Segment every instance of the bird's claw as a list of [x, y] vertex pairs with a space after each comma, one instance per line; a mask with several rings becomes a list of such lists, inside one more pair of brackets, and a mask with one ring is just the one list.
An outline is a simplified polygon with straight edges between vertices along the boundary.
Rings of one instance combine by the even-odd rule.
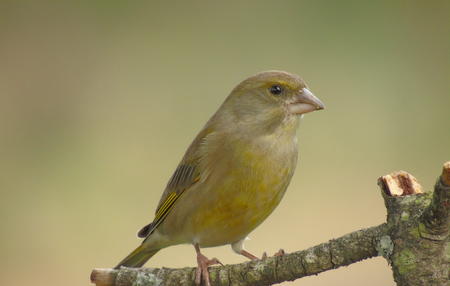
[[223, 266], [223, 264], [216, 258], [209, 259], [205, 256], [203, 254], [199, 253], [197, 256], [197, 263], [198, 265], [196, 270], [195, 279], [195, 283], [196, 285], [200, 285], [202, 280], [203, 280], [206, 286], [210, 286], [210, 278], [208, 270], [208, 267], [212, 265], [219, 264]]
[[285, 251], [283, 249], [279, 249], [279, 251], [274, 254], [274, 257], [280, 256], [284, 256], [285, 255]]
[[[273, 255], [274, 257], [283, 256], [285, 255], [285, 251], [282, 249], [279, 250]], [[262, 256], [261, 260], [262, 258], [262, 260], [267, 258], [268, 256], [266, 252], [263, 252]]]

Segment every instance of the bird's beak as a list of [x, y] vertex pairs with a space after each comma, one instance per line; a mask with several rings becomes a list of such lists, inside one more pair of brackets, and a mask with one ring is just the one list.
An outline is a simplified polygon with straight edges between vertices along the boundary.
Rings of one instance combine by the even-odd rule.
[[317, 110], [320, 110], [325, 108], [324, 104], [309, 90], [307, 88], [303, 88], [301, 92], [297, 94], [294, 98], [288, 105], [288, 109], [290, 113], [299, 115]]

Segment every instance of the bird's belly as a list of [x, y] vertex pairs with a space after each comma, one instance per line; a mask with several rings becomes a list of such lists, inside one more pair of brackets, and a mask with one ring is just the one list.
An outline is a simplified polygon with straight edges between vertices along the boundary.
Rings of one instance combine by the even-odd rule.
[[[264, 177], [257, 176], [250, 178], [243, 179], [239, 176], [238, 182], [231, 175], [222, 186], [210, 192], [210, 198], [203, 204], [192, 215], [192, 220], [188, 220], [193, 230], [192, 236], [193, 242], [197, 242], [203, 247], [210, 247], [232, 243], [240, 240], [244, 238], [271, 214], [282, 198], [289, 182], [291, 173], [285, 172], [285, 174]], [[233, 187], [235, 191], [229, 192]]]
[[244, 238], [262, 222], [273, 210], [278, 204], [279, 200], [272, 199], [271, 201], [260, 202], [256, 203], [252, 201], [238, 200], [233, 200], [221, 203], [207, 211], [206, 213], [199, 216], [194, 216], [195, 222], [195, 230], [193, 234], [193, 242], [198, 242], [201, 247], [209, 247], [233, 243]]

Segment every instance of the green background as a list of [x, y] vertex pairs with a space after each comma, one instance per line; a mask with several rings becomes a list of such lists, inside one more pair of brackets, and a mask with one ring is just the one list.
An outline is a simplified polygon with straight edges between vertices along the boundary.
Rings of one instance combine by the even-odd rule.
[[[154, 210], [166, 183], [191, 140], [235, 85], [248, 76], [263, 70], [279, 69], [301, 74], [314, 93], [326, 104], [326, 110], [306, 115], [300, 127], [300, 158], [298, 168], [285, 198], [273, 214], [251, 234], [246, 248], [255, 254], [272, 253], [283, 247], [287, 252], [306, 248], [361, 228], [379, 224], [385, 220], [385, 209], [376, 184], [378, 176], [401, 169], [411, 172], [429, 191], [440, 171], [442, 163], [450, 158], [450, 1], [301, 1], [0, 1], [0, 254], [0, 285], [88, 285], [91, 268], [113, 266], [139, 243], [135, 236], [136, 231], [152, 219]], [[395, 285], [385, 259], [376, 258], [313, 277], [306, 278], [286, 285]], [[147, 265], [172, 267], [195, 266], [194, 248], [185, 245], [168, 248], [158, 253]], [[217, 257], [227, 264], [245, 261], [225, 246], [205, 250], [205, 255]]]

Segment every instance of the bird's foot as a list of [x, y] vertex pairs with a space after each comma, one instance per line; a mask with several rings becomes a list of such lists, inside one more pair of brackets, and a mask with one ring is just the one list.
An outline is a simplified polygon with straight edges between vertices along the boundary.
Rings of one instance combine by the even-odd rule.
[[206, 286], [210, 286], [210, 278], [208, 270], [208, 267], [212, 265], [219, 264], [223, 266], [223, 264], [216, 258], [209, 259], [198, 251], [197, 252], [197, 264], [198, 264], [195, 275], [195, 283], [196, 285], [200, 285], [202, 280], [203, 280]]
[[285, 251], [283, 249], [279, 249], [278, 252], [275, 253], [274, 256], [284, 256], [285, 255]]
[[[285, 255], [285, 251], [282, 249], [281, 249], [278, 251], [273, 255], [274, 257], [281, 256]], [[268, 257], [266, 252], [264, 252], [262, 256], [262, 259], [266, 259]]]

